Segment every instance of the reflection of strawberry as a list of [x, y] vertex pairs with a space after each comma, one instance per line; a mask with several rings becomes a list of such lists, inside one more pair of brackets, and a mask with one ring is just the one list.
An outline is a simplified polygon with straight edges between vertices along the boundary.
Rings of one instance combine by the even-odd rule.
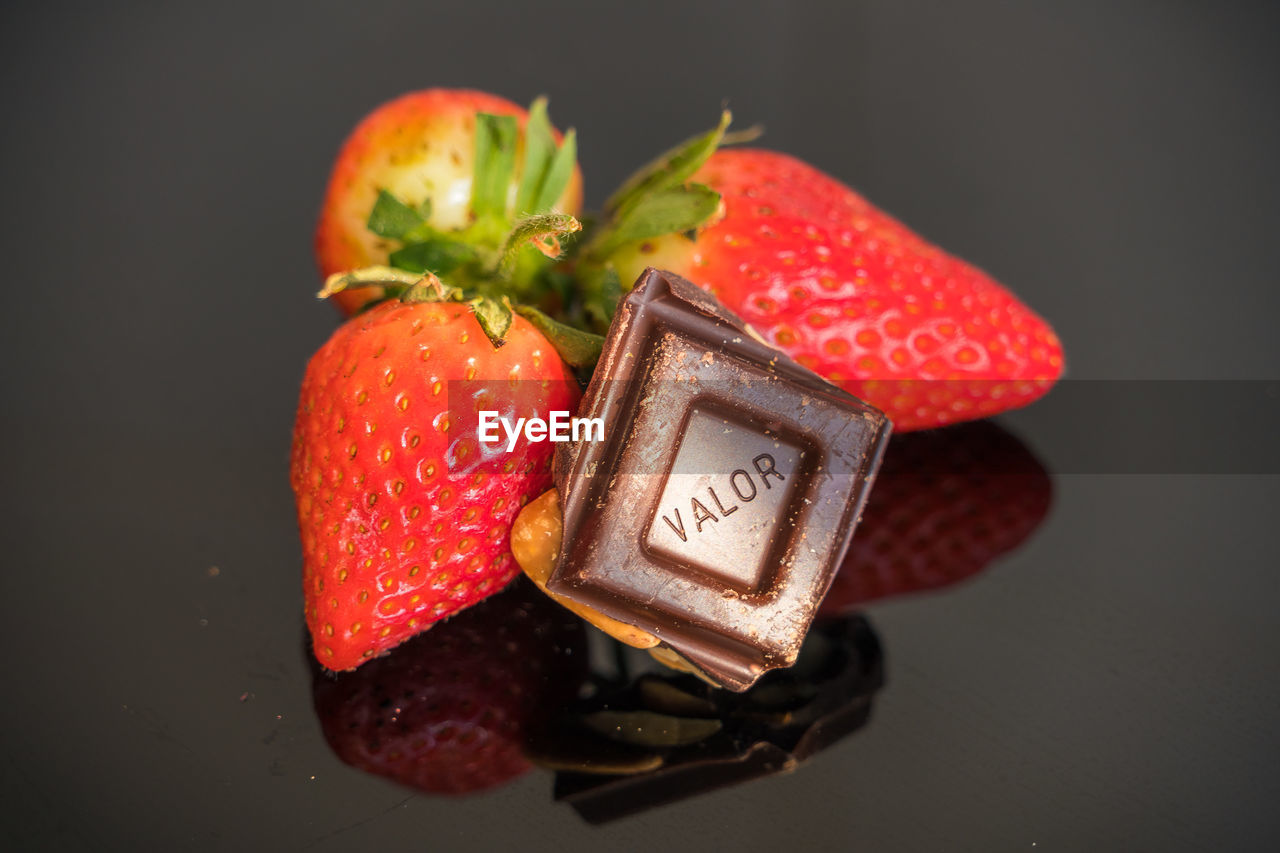
[[892, 438], [862, 520], [849, 551], [821, 609], [826, 615], [841, 612], [875, 599], [947, 586], [968, 578], [1025, 541], [1047, 515], [1052, 499], [1051, 479], [1034, 455], [1015, 437], [991, 422], [979, 422]]
[[580, 268], [588, 278], [596, 268], [615, 268], [620, 285], [626, 288], [647, 265], [670, 270], [709, 290], [773, 344], [806, 366], [884, 411], [898, 433], [983, 417], [1026, 404], [1044, 394], [1064, 370], [1061, 343], [1046, 322], [985, 273], [931, 244], [832, 177], [793, 157], [765, 150], [729, 149], [712, 152], [723, 126], [716, 132], [697, 138], [634, 178], [608, 202], [608, 216], [583, 246]]
[[[519, 440], [511, 453], [487, 451], [466, 424], [476, 408], [496, 410], [511, 420], [576, 408], [579, 387], [547, 339], [525, 317], [506, 315], [505, 343], [498, 348], [485, 331], [482, 307], [449, 300], [437, 279], [432, 292], [425, 282], [345, 323], [310, 360], [302, 385], [294, 435], [291, 471], [303, 548], [303, 583], [307, 621], [320, 662], [334, 670], [349, 669], [393, 647], [445, 617], [499, 590], [520, 572], [509, 551], [509, 527], [524, 501], [547, 489], [553, 444]], [[485, 384], [470, 400], [451, 396], [466, 379]]]
[[313, 686], [314, 704], [327, 742], [340, 759], [355, 767], [431, 793], [461, 795], [497, 787], [529, 769], [521, 751], [526, 729], [536, 716], [573, 696], [586, 666], [585, 637], [582, 622], [522, 581], [503, 593], [451, 619], [354, 672], [334, 675], [317, 668]]

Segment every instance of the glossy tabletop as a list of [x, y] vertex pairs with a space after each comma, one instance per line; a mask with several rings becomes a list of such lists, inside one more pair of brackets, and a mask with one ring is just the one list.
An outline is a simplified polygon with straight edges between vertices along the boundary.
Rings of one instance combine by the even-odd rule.
[[[604, 4], [407, 3], [9, 4], [0, 14], [7, 308], [3, 316], [4, 555], [0, 607], [6, 678], [0, 710], [0, 810], [6, 849], [95, 850], [1269, 850], [1280, 844], [1280, 674], [1277, 663], [1280, 358], [1278, 311], [1280, 16], [1264, 3], [815, 3], [656, 3], [616, 11]], [[303, 638], [298, 537], [287, 473], [290, 432], [304, 362], [336, 326], [334, 310], [316, 301], [311, 232], [331, 157], [354, 121], [382, 99], [425, 85], [475, 86], [525, 103], [546, 92], [557, 124], [577, 127], [589, 206], [652, 154], [712, 124], [726, 101], [740, 124], [764, 126], [763, 144], [798, 155], [844, 180], [939, 244], [987, 268], [1054, 324], [1066, 347], [1070, 376], [1042, 403], [987, 426], [894, 442], [807, 668], [782, 677], [770, 691], [731, 701], [667, 680], [518, 586], [358, 679], [316, 679]], [[449, 701], [441, 672], [462, 659], [523, 691], [528, 722], [464, 781], [408, 783], [369, 771], [365, 723], [413, 740], [414, 697]], [[686, 744], [630, 744], [606, 792], [572, 769], [620, 710], [684, 707]], [[487, 661], [483, 637], [533, 632], [518, 658]], [[646, 786], [637, 769], [654, 755], [694, 769]]]

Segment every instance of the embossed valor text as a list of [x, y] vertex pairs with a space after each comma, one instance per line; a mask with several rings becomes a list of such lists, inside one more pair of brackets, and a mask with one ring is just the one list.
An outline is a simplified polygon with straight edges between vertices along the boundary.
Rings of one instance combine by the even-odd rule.
[[[737, 511], [740, 507], [735, 503], [725, 506], [715, 488], [709, 485], [706, 490], [706, 502], [696, 497], [690, 497], [690, 510], [695, 532], [702, 532], [704, 524], [719, 521]], [[723, 489], [723, 495], [728, 499], [730, 492], [744, 503], [752, 502], [759, 493], [756, 480], [748, 470], [740, 468], [733, 471], [728, 478], [728, 489]], [[752, 461], [756, 474], [766, 490], [771, 489], [770, 477], [780, 482], [785, 482], [785, 476], [776, 469], [775, 458], [766, 452], [755, 457]], [[685, 522], [678, 508], [673, 508], [672, 513], [674, 520], [665, 513], [661, 518], [684, 543], [688, 541]], [[710, 508], [709, 504], [719, 511], [719, 516]]]

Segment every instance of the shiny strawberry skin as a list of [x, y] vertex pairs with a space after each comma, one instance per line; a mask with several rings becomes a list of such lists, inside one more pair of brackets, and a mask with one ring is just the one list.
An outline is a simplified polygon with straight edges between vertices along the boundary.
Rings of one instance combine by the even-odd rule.
[[1044, 394], [1063, 371], [1062, 345], [1048, 324], [987, 274], [924, 240], [840, 182], [793, 157], [769, 151], [737, 148], [717, 151], [692, 178], [722, 194], [724, 216], [699, 230], [694, 241], [674, 235], [649, 242], [619, 265], [623, 278], [644, 265], [666, 266], [707, 288], [773, 343], [809, 367], [886, 412], [898, 433], [978, 418], [1027, 404]]
[[584, 623], [524, 582], [518, 581], [504, 591], [352, 672], [335, 675], [318, 668], [313, 681], [313, 702], [326, 740], [342, 762], [428, 793], [461, 796], [499, 787], [528, 771], [530, 765], [523, 755], [523, 744], [530, 725], [574, 695], [585, 674], [587, 659]]
[[[406, 303], [392, 299], [346, 322], [310, 360], [302, 386], [293, 440], [291, 471], [303, 548], [303, 580], [306, 618], [319, 662], [334, 671], [352, 668], [503, 587], [520, 571], [509, 551], [509, 528], [522, 503], [549, 487], [553, 443], [520, 441], [509, 455], [504, 445], [480, 446], [473, 425], [477, 408], [493, 409], [511, 417], [546, 416], [550, 410], [575, 410], [579, 388], [551, 345], [523, 318], [516, 316], [503, 346], [495, 350], [467, 305], [447, 302]], [[469, 380], [481, 391], [463, 399], [461, 390]], [[451, 412], [448, 403], [451, 394], [459, 395]]]
[[[469, 209], [475, 157], [475, 113], [516, 116], [523, 131], [527, 110], [499, 96], [472, 90], [435, 88], [405, 94], [376, 108], [357, 125], [341, 148], [331, 172], [315, 234], [315, 255], [322, 277], [356, 268], [387, 263], [390, 245], [366, 227], [379, 190], [385, 189], [412, 206], [430, 198], [431, 210], [426, 222], [443, 232], [463, 228], [471, 222]], [[576, 215], [582, 203], [582, 179], [577, 166], [555, 209]], [[348, 316], [370, 299], [370, 292], [353, 290], [338, 294], [333, 301]], [[510, 193], [514, 196], [520, 177], [521, 156], [518, 150]]]
[[990, 421], [983, 421], [893, 437], [886, 451], [882, 467], [849, 550], [819, 612], [827, 615], [850, 612], [870, 601], [951, 586], [979, 574], [999, 558], [1021, 546], [1046, 519], [1052, 504], [1052, 479], [1034, 454], [1015, 436]]

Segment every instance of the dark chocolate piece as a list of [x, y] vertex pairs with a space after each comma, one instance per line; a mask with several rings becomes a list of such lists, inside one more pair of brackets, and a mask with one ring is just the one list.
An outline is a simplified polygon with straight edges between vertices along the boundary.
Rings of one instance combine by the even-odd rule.
[[653, 634], [718, 683], [741, 692], [768, 670], [791, 665], [848, 546], [890, 430], [886, 417], [760, 341], [713, 297], [674, 274], [648, 269], [619, 306], [579, 416], [604, 419], [604, 439], [561, 448], [555, 465], [564, 511], [564, 543], [549, 589]]

